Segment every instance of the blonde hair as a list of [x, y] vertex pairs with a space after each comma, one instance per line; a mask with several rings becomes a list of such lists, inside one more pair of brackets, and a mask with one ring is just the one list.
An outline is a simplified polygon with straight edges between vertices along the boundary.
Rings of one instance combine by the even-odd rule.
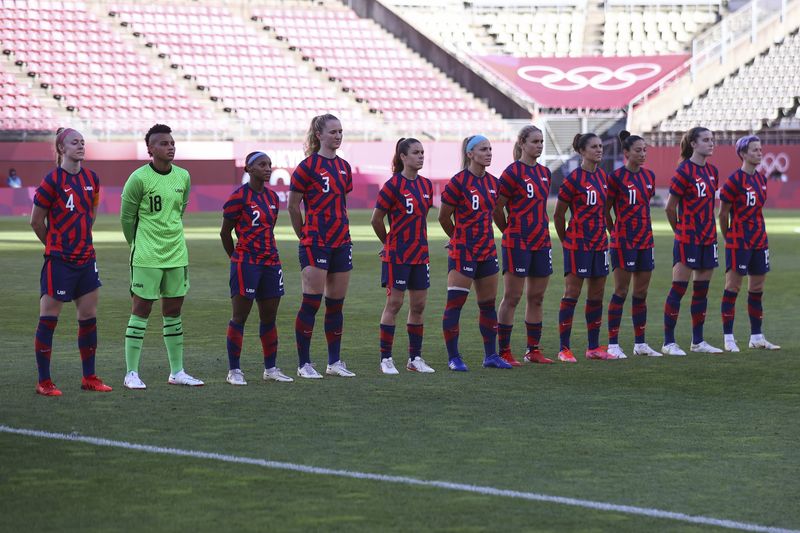
[[59, 127], [56, 132], [55, 142], [56, 160], [57, 166], [61, 166], [63, 159], [63, 150], [58, 147], [64, 147], [64, 141], [67, 135], [72, 132], [80, 134], [75, 129], [69, 128]]
[[337, 117], [331, 114], [324, 114], [313, 117], [306, 135], [306, 138], [304, 144], [304, 152], [307, 157], [319, 151], [321, 147], [320, 142], [316, 135], [318, 133], [322, 133], [326, 123], [331, 120], [339, 120]]
[[513, 158], [515, 161], [521, 159], [522, 155], [522, 146], [525, 142], [530, 134], [537, 132], [542, 133], [542, 130], [537, 127], [533, 125], [524, 126], [519, 132], [518, 136], [513, 148]]

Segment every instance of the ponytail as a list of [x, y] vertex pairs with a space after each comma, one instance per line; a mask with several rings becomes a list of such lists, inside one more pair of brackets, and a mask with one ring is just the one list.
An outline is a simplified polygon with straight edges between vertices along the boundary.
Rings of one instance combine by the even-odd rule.
[[338, 118], [331, 114], [323, 114], [312, 118], [306, 137], [304, 144], [304, 152], [307, 157], [319, 151], [321, 147], [320, 141], [317, 137], [316, 133], [322, 133], [327, 122], [331, 120], [338, 120]]
[[630, 151], [634, 144], [639, 141], [645, 141], [642, 137], [632, 134], [626, 130], [622, 130], [618, 135], [620, 140], [623, 151]]
[[575, 152], [579, 153], [586, 148], [589, 142], [592, 138], [599, 137], [594, 133], [577, 133], [573, 139], [572, 146]]
[[395, 152], [391, 163], [392, 173], [395, 174], [400, 173], [404, 168], [402, 160], [400, 156], [403, 155], [408, 155], [408, 153], [410, 146], [416, 143], [422, 144], [416, 138], [401, 138], [396, 142]]
[[693, 154], [693, 149], [691, 145], [703, 132], [710, 131], [708, 128], [698, 126], [687, 131], [682, 137], [680, 143], [680, 151], [681, 161], [690, 159]]
[[467, 154], [467, 147], [470, 141], [474, 136], [470, 136], [463, 139], [461, 147], [461, 169], [467, 169], [469, 165], [469, 159], [466, 154]]
[[56, 165], [60, 167], [63, 160], [63, 152], [60, 148], [60, 146], [63, 146], [63, 138], [62, 133], [66, 131], [66, 129], [62, 127], [59, 127], [56, 132], [55, 143], [56, 161]]
[[513, 149], [513, 159], [516, 161], [522, 158], [522, 146], [526, 141], [529, 135], [536, 132], [542, 133], [542, 130], [537, 127], [533, 125], [527, 125], [522, 128], [519, 132], [515, 143]]

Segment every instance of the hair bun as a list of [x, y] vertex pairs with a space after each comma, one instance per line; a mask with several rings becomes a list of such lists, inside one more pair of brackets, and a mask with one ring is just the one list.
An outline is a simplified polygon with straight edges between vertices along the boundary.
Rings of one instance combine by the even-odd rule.
[[631, 136], [631, 134], [630, 132], [626, 130], [622, 130], [618, 135], [620, 141], [624, 142], [627, 138]]

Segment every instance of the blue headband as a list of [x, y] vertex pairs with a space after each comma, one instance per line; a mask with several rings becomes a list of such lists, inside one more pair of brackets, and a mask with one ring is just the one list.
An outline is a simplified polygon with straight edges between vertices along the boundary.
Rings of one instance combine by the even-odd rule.
[[466, 152], [471, 152], [478, 143], [489, 140], [484, 136], [479, 134], [472, 137], [468, 142], [466, 148]]
[[266, 153], [262, 152], [255, 152], [248, 158], [246, 162], [246, 166], [249, 166], [258, 159], [262, 157], [268, 157]]

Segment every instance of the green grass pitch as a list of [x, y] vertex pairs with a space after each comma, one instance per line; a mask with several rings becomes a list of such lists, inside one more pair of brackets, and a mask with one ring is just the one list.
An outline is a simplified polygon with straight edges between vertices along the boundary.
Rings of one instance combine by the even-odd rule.
[[[800, 295], [800, 212], [769, 212], [771, 267], [764, 298], [766, 336], [784, 348], [774, 353], [746, 350], [749, 328], [744, 296], [738, 300], [736, 334], [743, 353], [718, 356], [691, 354], [684, 358], [632, 358], [611, 362], [579, 360], [577, 365], [528, 366], [510, 371], [483, 370], [474, 293], [463, 311], [461, 344], [470, 373], [449, 373], [440, 325], [446, 287], [445, 239], [431, 212], [432, 279], [426, 314], [424, 355], [437, 374], [384, 376], [378, 370], [378, 323], [386, 292], [379, 286], [379, 245], [369, 226], [369, 212], [352, 212], [355, 268], [345, 306], [344, 358], [358, 377], [264, 384], [255, 310], [245, 331], [242, 365], [250, 385], [236, 388], [226, 384], [225, 330], [230, 316], [228, 261], [219, 242], [219, 213], [190, 214], [186, 221], [192, 287], [184, 307], [186, 370], [207, 382], [205, 387], [194, 389], [167, 386], [169, 369], [160, 331], [160, 313], [154, 310], [146, 333], [141, 372], [148, 391], [123, 390], [123, 336], [129, 312], [127, 252], [116, 217], [102, 216], [94, 229], [102, 286], [98, 325], [98, 374], [116, 389], [108, 394], [81, 392], [74, 306], [65, 306], [55, 335], [52, 373], [65, 396], [47, 399], [34, 394], [36, 375], [32, 343], [37, 317], [42, 248], [23, 218], [0, 218], [0, 270], [3, 274], [0, 323], [0, 425], [347, 470], [471, 484], [679, 512], [776, 527], [800, 528], [800, 336], [797, 332]], [[56, 531], [309, 531], [555, 531], [690, 531], [710, 528], [678, 521], [495, 496], [301, 473], [0, 433], [0, 530], [9, 531], [44, 529]], [[297, 244], [284, 214], [277, 231], [287, 284], [278, 319], [280, 344], [278, 365], [293, 376], [296, 363], [293, 324], [300, 298]], [[661, 345], [663, 303], [669, 286], [672, 242], [662, 211], [655, 209], [657, 266], [650, 289], [648, 339], [655, 348]], [[561, 250], [555, 242], [553, 275], [546, 298], [543, 350], [552, 357], [557, 350], [557, 308], [563, 290]], [[721, 346], [720, 302], [724, 273], [721, 267], [712, 279], [705, 338]], [[584, 295], [576, 311], [573, 344], [578, 354], [585, 348]], [[690, 331], [689, 298], [686, 294], [678, 327], [678, 343], [688, 348]], [[312, 346], [312, 358], [324, 368], [325, 346], [320, 313]], [[395, 346], [396, 361], [406, 361], [405, 308], [401, 312]], [[620, 342], [631, 355], [630, 298], [626, 303]], [[523, 309], [518, 309], [513, 340], [516, 354], [524, 349]], [[613, 287], [609, 277], [605, 302]]]

